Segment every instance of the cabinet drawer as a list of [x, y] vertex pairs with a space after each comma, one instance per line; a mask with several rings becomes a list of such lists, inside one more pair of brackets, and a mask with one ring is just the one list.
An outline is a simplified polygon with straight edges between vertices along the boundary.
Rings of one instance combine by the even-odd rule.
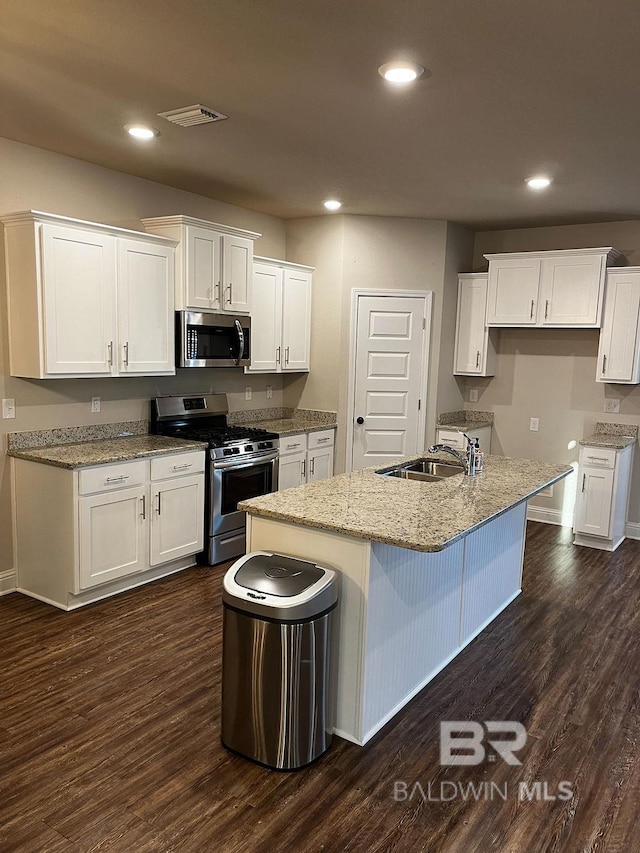
[[81, 469], [79, 473], [79, 494], [83, 495], [102, 492], [125, 487], [130, 487], [144, 484], [146, 477], [147, 460], [140, 460], [98, 466], [93, 468]]
[[156, 457], [151, 459], [151, 480], [154, 481], [203, 472], [205, 465], [205, 451], [194, 451], [196, 452], [182, 453]]
[[466, 450], [466, 439], [462, 433], [452, 430], [446, 430], [438, 429], [437, 434], [437, 443], [445, 444], [457, 450], [464, 451]]
[[583, 466], [613, 469], [615, 467], [617, 451], [609, 448], [604, 448], [584, 447], [581, 452], [581, 460], [580, 464]]
[[289, 453], [298, 453], [307, 449], [307, 435], [303, 433], [292, 435], [284, 436], [280, 438], [280, 445], [279, 450], [281, 455]]
[[308, 441], [308, 450], [313, 450], [317, 448], [328, 447], [334, 445], [334, 439], [335, 429], [328, 429], [309, 433], [307, 437]]

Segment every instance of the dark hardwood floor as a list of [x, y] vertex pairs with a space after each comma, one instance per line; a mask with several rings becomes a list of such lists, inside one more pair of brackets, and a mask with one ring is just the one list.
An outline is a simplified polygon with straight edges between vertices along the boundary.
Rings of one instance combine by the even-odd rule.
[[[640, 542], [626, 541], [614, 555], [572, 546], [570, 530], [538, 524], [529, 524], [523, 594], [363, 750], [338, 738], [323, 759], [304, 771], [285, 774], [268, 771], [229, 753], [220, 745], [221, 569], [196, 568], [69, 614], [15, 593], [0, 599], [0, 851], [74, 851], [270, 853], [274, 851], [419, 851], [527, 853], [546, 851], [629, 853], [640, 850]], [[470, 767], [439, 766], [439, 724], [441, 720], [518, 720], [527, 727], [529, 737], [517, 767], [499, 760]], [[540, 798], [557, 795], [560, 781], [569, 782], [573, 795], [569, 800]], [[520, 799], [518, 785], [524, 781], [541, 797]], [[470, 782], [490, 795], [476, 801], [465, 786]], [[401, 801], [402, 784], [406, 784], [413, 797]]]

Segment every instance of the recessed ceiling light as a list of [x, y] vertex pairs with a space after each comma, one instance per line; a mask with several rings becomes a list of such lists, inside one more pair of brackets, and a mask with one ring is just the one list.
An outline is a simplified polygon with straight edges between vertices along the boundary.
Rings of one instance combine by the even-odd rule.
[[339, 210], [342, 206], [342, 202], [341, 201], [333, 199], [324, 201], [324, 206], [327, 210], [331, 211], [335, 211]]
[[149, 140], [160, 135], [158, 130], [149, 126], [143, 125], [124, 125], [126, 131], [133, 137], [140, 140]]
[[536, 176], [525, 179], [525, 182], [531, 190], [540, 190], [545, 189], [551, 184], [551, 179], [547, 177], [543, 176]]
[[395, 61], [381, 65], [377, 72], [388, 81], [392, 83], [401, 85], [413, 82], [425, 73], [425, 68], [417, 63], [402, 61]]

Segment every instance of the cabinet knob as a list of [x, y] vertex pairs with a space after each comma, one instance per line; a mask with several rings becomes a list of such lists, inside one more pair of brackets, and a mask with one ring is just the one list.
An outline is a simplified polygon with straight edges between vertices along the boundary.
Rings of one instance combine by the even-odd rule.
[[356, 422], [357, 424], [362, 425], [364, 422], [364, 418], [362, 417], [357, 417]]

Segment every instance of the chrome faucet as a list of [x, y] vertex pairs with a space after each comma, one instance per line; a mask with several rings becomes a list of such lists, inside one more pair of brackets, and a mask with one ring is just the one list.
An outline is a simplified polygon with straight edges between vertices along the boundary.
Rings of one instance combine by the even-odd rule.
[[468, 442], [466, 455], [463, 454], [446, 444], [438, 444], [431, 446], [428, 450], [429, 453], [444, 452], [453, 456], [463, 465], [466, 476], [476, 476], [476, 464], [475, 447], [472, 439], [463, 433]]

